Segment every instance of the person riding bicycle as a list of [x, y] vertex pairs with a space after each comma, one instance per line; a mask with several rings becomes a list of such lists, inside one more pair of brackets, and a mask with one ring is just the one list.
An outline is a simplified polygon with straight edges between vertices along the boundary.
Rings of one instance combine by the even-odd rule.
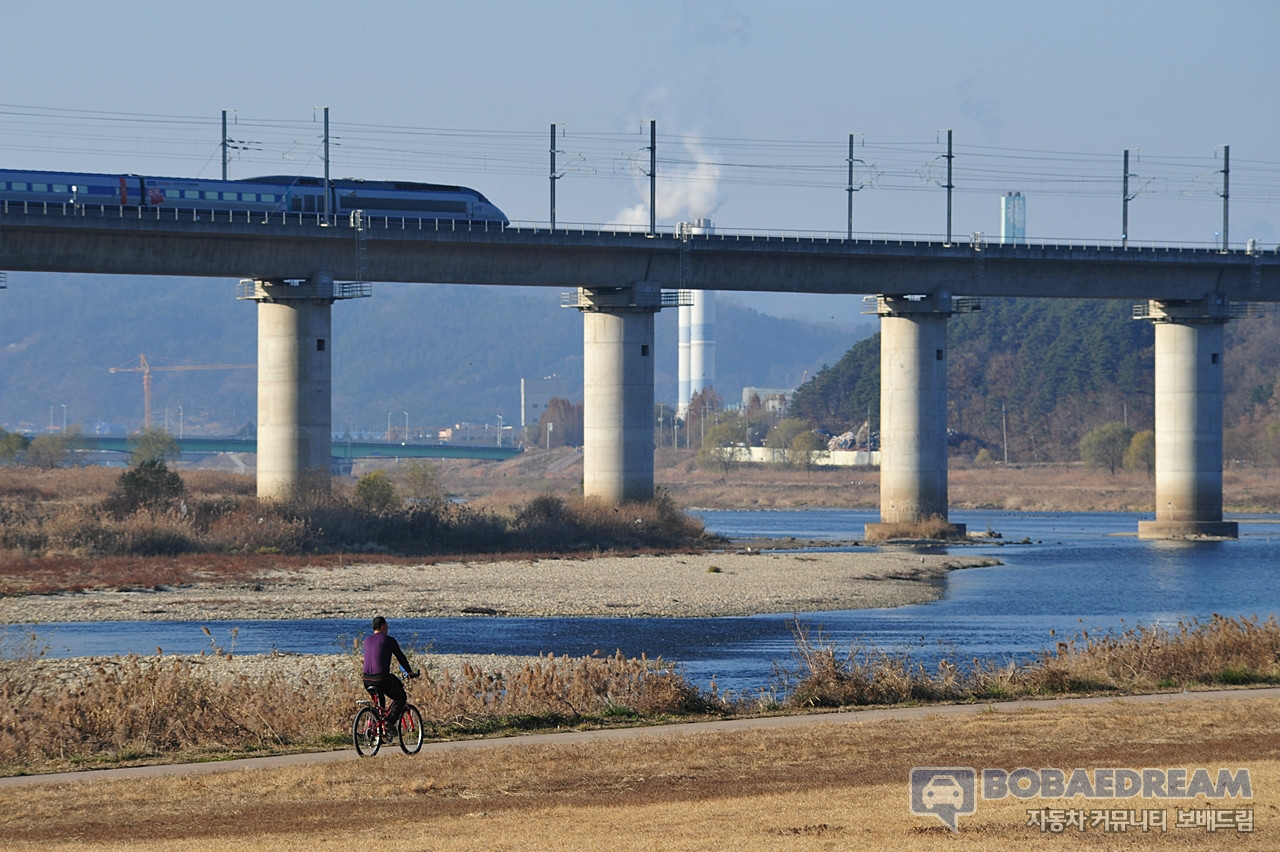
[[363, 682], [366, 690], [375, 690], [392, 701], [387, 722], [388, 726], [394, 729], [407, 702], [407, 696], [401, 681], [391, 671], [391, 661], [393, 656], [410, 678], [417, 678], [421, 672], [413, 670], [396, 640], [388, 634], [388, 622], [381, 616], [375, 616], [372, 622], [373, 633], [363, 642]]

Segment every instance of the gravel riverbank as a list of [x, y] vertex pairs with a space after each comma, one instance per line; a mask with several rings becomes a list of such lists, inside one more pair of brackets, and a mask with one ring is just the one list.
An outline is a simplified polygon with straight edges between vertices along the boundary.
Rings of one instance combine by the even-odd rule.
[[986, 558], [879, 551], [875, 552], [804, 553], [734, 552], [492, 562], [459, 562], [418, 565], [365, 564], [273, 572], [256, 582], [232, 584], [201, 584], [16, 596], [0, 599], [0, 616], [6, 624], [97, 621], [198, 620], [212, 621], [384, 617], [429, 617], [471, 615], [543, 617], [558, 616], [708, 617], [899, 606], [936, 600], [942, 593], [941, 578], [951, 569], [997, 564]]
[[[942, 578], [949, 570], [995, 564], [993, 559], [878, 551], [874, 552], [806, 553], [735, 552], [412, 565], [366, 564], [274, 572], [253, 583], [103, 590], [0, 598], [0, 618], [8, 625], [63, 622], [167, 620], [222, 622], [275, 619], [368, 618], [381, 613], [394, 623], [396, 618], [444, 616], [563, 616], [706, 617], [900, 606], [937, 600], [943, 592]], [[211, 678], [283, 676], [321, 682], [354, 677], [358, 669], [354, 655], [214, 655], [212, 641], [209, 655], [185, 658]], [[121, 665], [120, 660], [48, 658], [10, 662], [39, 670], [40, 681], [54, 688], [72, 689], [97, 666]], [[523, 657], [427, 654], [418, 659], [431, 673], [460, 672], [464, 663], [488, 672], [517, 671], [531, 659]]]

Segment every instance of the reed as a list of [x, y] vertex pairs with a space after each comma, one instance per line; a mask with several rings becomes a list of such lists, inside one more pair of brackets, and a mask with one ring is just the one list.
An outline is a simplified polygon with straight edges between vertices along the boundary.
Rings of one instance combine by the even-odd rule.
[[1207, 621], [1180, 621], [1175, 626], [1151, 625], [1097, 635], [1086, 633], [1057, 643], [1027, 663], [998, 664], [976, 659], [965, 665], [943, 658], [930, 670], [907, 653], [894, 654], [855, 645], [840, 649], [818, 630], [796, 619], [792, 625], [795, 648], [791, 663], [777, 668], [774, 688], [795, 707], [831, 707], [914, 702], [996, 700], [1035, 696], [1092, 693], [1132, 693], [1212, 686], [1280, 683], [1280, 626], [1273, 616], [1264, 621], [1215, 615]]
[[[0, 774], [182, 760], [341, 747], [348, 742], [348, 726], [358, 703], [364, 699], [358, 652], [321, 659], [319, 666], [298, 666], [287, 656], [268, 666], [238, 666], [210, 635], [211, 654], [199, 657], [133, 655], [83, 662], [69, 669], [39, 664], [45, 652], [33, 638], [19, 633], [0, 636]], [[621, 654], [580, 658], [545, 656], [514, 671], [488, 671], [466, 664], [460, 674], [431, 671], [430, 658], [410, 651], [411, 663], [428, 671], [423, 680], [413, 682], [410, 694], [435, 738], [630, 720], [716, 715], [730, 711], [724, 697], [692, 687], [677, 668], [660, 660], [626, 658]]]

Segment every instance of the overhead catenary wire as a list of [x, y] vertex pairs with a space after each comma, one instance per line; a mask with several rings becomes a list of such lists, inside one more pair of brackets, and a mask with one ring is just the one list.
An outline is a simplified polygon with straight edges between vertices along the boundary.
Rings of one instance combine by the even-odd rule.
[[[0, 151], [40, 152], [61, 156], [117, 157], [126, 163], [158, 162], [171, 172], [205, 172], [222, 141], [219, 116], [171, 115], [0, 104]], [[375, 176], [448, 182], [449, 176], [477, 173], [545, 178], [545, 129], [514, 130], [407, 126], [334, 120], [330, 138], [342, 176]], [[797, 140], [678, 134], [659, 133], [657, 164], [664, 182], [702, 183], [847, 190], [846, 140]], [[1048, 196], [1113, 197], [1120, 193], [1119, 152], [1087, 152], [960, 144], [954, 145], [954, 191], [959, 194], [1002, 192], [1011, 188]], [[319, 162], [323, 134], [309, 115], [298, 119], [256, 118], [237, 113], [231, 157], [241, 176], [300, 171]], [[637, 181], [647, 172], [648, 140], [645, 128], [629, 132], [566, 132], [561, 138], [566, 178]], [[874, 165], [875, 176], [864, 186], [867, 191], [934, 192], [945, 179], [944, 146], [937, 141], [878, 141], [864, 138], [859, 159]], [[1212, 199], [1220, 193], [1221, 162], [1214, 153], [1201, 156], [1144, 154], [1134, 168], [1143, 176], [1142, 196], [1177, 201]], [[1231, 198], [1234, 203], [1272, 203], [1280, 200], [1280, 162], [1239, 157], [1232, 159]]]

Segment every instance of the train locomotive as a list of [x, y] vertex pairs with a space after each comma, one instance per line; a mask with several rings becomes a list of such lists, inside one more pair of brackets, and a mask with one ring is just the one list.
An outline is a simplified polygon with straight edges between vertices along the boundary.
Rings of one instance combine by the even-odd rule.
[[[0, 170], [0, 201], [12, 203], [36, 203], [111, 206], [134, 209], [225, 210], [277, 213], [320, 214], [326, 213], [325, 184], [322, 178], [293, 176], [268, 176], [226, 181], [220, 180], [18, 170]], [[509, 219], [481, 193], [468, 187], [395, 181], [344, 179], [329, 180], [328, 212], [343, 218], [358, 210], [368, 217], [507, 223]]]

